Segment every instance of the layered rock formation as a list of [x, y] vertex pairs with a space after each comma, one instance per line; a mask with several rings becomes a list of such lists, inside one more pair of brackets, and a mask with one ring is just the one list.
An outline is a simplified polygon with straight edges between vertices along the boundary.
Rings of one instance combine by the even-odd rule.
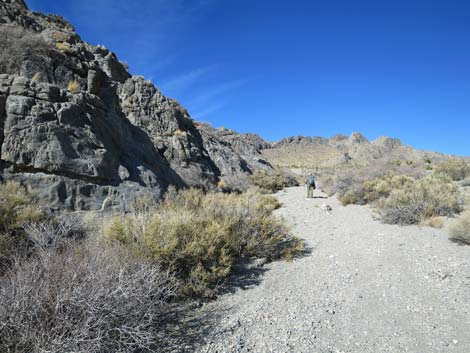
[[57, 16], [29, 12], [23, 0], [0, 0], [0, 132], [0, 179], [5, 180], [18, 180], [32, 189], [53, 208], [65, 208], [74, 210], [116, 208], [126, 208], [136, 196], [145, 193], [159, 197], [171, 183], [179, 187], [192, 186], [210, 188], [221, 176], [252, 172], [259, 168], [267, 169], [271, 168], [258, 151], [266, 144], [256, 135], [239, 135], [232, 131], [196, 124], [185, 109], [175, 101], [166, 97], [150, 82], [141, 77], [131, 76], [115, 55], [103, 46], [93, 46], [81, 40], [69, 23]]

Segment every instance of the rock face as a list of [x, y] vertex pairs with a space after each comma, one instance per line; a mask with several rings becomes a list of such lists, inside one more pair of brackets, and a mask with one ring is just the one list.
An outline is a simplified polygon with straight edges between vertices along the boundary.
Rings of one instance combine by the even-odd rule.
[[121, 209], [128, 207], [134, 198], [143, 193], [159, 197], [171, 183], [179, 187], [192, 186], [209, 188], [217, 182], [220, 176], [252, 172], [258, 168], [267, 169], [272, 167], [261, 157], [260, 150], [266, 143], [255, 135], [240, 135], [230, 130], [213, 128], [196, 124], [185, 109], [175, 101], [166, 97], [150, 82], [140, 77], [130, 75], [112, 52], [101, 46], [93, 46], [81, 40], [71, 25], [58, 16], [31, 13], [22, 0], [0, 0], [0, 137], [0, 180], [18, 180], [32, 189], [54, 209], [65, 208], [75, 210], [113, 208]]

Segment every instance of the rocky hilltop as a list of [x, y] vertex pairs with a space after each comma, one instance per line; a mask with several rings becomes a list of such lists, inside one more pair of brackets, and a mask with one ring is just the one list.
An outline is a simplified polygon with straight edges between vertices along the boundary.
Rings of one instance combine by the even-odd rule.
[[267, 144], [257, 136], [250, 134], [238, 134], [228, 129], [217, 129], [194, 122], [186, 110], [176, 101], [166, 97], [150, 82], [139, 76], [132, 76], [114, 53], [102, 46], [94, 46], [82, 40], [71, 25], [61, 17], [30, 12], [23, 0], [0, 0], [0, 151], [0, 180], [18, 180], [32, 189], [53, 208], [64, 208], [74, 210], [124, 208], [138, 195], [145, 192], [159, 198], [169, 185], [211, 188], [221, 176], [252, 172], [258, 169], [271, 169], [270, 164], [263, 159], [259, 151]]
[[449, 157], [442, 154], [418, 150], [404, 144], [398, 139], [383, 136], [371, 141], [367, 140], [362, 134], [355, 132], [349, 136], [339, 135], [332, 136], [331, 138], [298, 136], [286, 138], [271, 144], [262, 151], [263, 156], [271, 163], [280, 167], [331, 168], [347, 165], [366, 166], [378, 163], [402, 163], [416, 166], [428, 162], [437, 162]]

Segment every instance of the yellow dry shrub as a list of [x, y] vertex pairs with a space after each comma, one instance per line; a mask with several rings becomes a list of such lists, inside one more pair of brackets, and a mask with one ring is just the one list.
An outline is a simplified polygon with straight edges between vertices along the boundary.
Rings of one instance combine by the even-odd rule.
[[107, 242], [116, 243], [129, 247], [134, 255], [158, 262], [164, 268], [176, 274], [184, 284], [182, 288], [184, 294], [190, 295], [195, 294], [209, 295], [213, 287], [222, 279], [229, 276], [234, 260], [239, 257], [250, 257], [289, 258], [301, 252], [301, 241], [290, 236], [284, 222], [271, 214], [279, 205], [276, 199], [253, 193], [241, 194], [204, 193], [200, 190], [192, 189], [182, 191], [170, 190], [166, 198], [148, 214], [134, 214], [110, 218], [103, 227], [102, 238]]
[[450, 233], [449, 237], [451, 240], [458, 241], [463, 243], [470, 244], [470, 210], [468, 210], [463, 213], [454, 221], [450, 227]]
[[0, 185], [0, 233], [8, 232], [21, 226], [26, 223], [40, 220], [44, 215], [40, 208], [33, 202], [33, 198], [19, 183], [13, 182], [7, 182]]
[[462, 211], [463, 205], [463, 196], [459, 190], [458, 186], [449, 178], [437, 175], [432, 175], [416, 181], [410, 184], [406, 184], [401, 188], [393, 190], [388, 197], [380, 201], [378, 205], [380, 211], [384, 222], [394, 224], [414, 224], [422, 222], [434, 216], [451, 216]]
[[470, 163], [458, 158], [454, 158], [440, 163], [435, 167], [435, 172], [438, 173], [444, 174], [448, 176], [452, 179], [456, 181], [462, 180], [470, 176]]
[[295, 176], [285, 170], [275, 169], [277, 170], [265, 171], [261, 171], [257, 172], [249, 177], [249, 180], [263, 192], [266, 193], [273, 193], [283, 189], [284, 187], [293, 186], [298, 186], [299, 183]]
[[23, 224], [40, 221], [44, 217], [44, 213], [34, 202], [33, 198], [19, 183], [13, 182], [8, 182], [0, 185], [0, 271], [2, 271], [4, 266], [9, 263], [9, 259], [26, 250], [27, 244], [26, 238], [21, 230]]
[[391, 172], [382, 177], [365, 181], [363, 184], [364, 196], [366, 203], [369, 203], [377, 200], [381, 198], [388, 197], [392, 191], [398, 189], [402, 189], [414, 183], [414, 179], [408, 176], [395, 173]]
[[41, 80], [41, 76], [42, 76], [40, 72], [36, 72], [31, 79], [31, 81], [35, 82], [39, 82]]
[[75, 93], [79, 90], [80, 86], [78, 82], [74, 80], [73, 80], [69, 82], [67, 86], [67, 90], [71, 93]]
[[72, 52], [72, 48], [70, 44], [66, 42], [57, 42], [55, 45], [58, 50], [62, 53], [64, 54], [68, 54]]

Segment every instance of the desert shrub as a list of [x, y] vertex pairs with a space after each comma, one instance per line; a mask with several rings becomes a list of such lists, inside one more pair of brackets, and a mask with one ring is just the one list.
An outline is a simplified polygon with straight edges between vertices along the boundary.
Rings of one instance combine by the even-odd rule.
[[19, 72], [22, 63], [26, 57], [47, 55], [49, 50], [49, 46], [45, 40], [38, 34], [15, 27], [13, 27], [6, 25], [0, 25], [0, 72], [2, 73], [15, 74]]
[[468, 210], [461, 214], [453, 223], [450, 227], [450, 233], [449, 238], [452, 240], [470, 244], [470, 210]]
[[416, 181], [412, 183], [405, 183], [402, 188], [394, 189], [389, 196], [378, 203], [378, 207], [382, 216], [382, 220], [386, 223], [395, 224], [414, 224], [419, 223], [434, 216], [451, 216], [462, 211], [463, 198], [458, 188], [449, 178], [434, 175]]
[[302, 245], [298, 239], [290, 237], [283, 221], [274, 217], [271, 212], [280, 205], [275, 198], [262, 196], [255, 193], [239, 194], [205, 193], [195, 189], [180, 191], [171, 190], [164, 201], [150, 212], [110, 218], [105, 224], [101, 237], [108, 243], [117, 243], [130, 249], [135, 256], [159, 262], [163, 268], [175, 274], [183, 284], [182, 293], [190, 295], [196, 294], [211, 295], [214, 287], [221, 280], [229, 275], [234, 260], [239, 257], [264, 257], [277, 258], [295, 255]]
[[367, 180], [363, 182], [364, 197], [366, 204], [380, 199], [389, 196], [393, 190], [405, 188], [407, 185], [411, 185], [414, 183], [414, 179], [411, 177], [390, 172], [383, 176], [379, 178], [375, 178], [371, 180]]
[[57, 42], [55, 45], [57, 50], [64, 54], [68, 54], [72, 52], [72, 48], [70, 44], [71, 43], [65, 42]]
[[229, 175], [221, 177], [217, 185], [217, 189], [225, 193], [233, 193], [231, 192], [240, 193], [245, 192], [249, 190], [251, 186], [248, 176], [244, 174], [238, 175]]
[[25, 190], [19, 183], [14, 182], [0, 183], [0, 273], [4, 271], [6, 266], [10, 264], [12, 258], [27, 251], [29, 247], [29, 242], [24, 230], [25, 225], [32, 222], [37, 222], [45, 218], [45, 214], [34, 202], [34, 197]]
[[250, 177], [250, 181], [256, 186], [263, 192], [272, 193], [281, 190], [285, 187], [293, 186], [297, 186], [300, 184], [294, 174], [286, 170], [273, 170], [271, 171], [261, 171], [257, 172]]
[[402, 189], [405, 187], [414, 183], [414, 178], [404, 175], [397, 174], [394, 172], [389, 172], [383, 176], [363, 181], [362, 184], [353, 184], [349, 189], [344, 192], [339, 194], [339, 199], [343, 205], [353, 204], [357, 204], [361, 205], [371, 203], [389, 196], [393, 190]]
[[434, 169], [436, 173], [441, 173], [446, 175], [456, 181], [462, 180], [470, 176], [470, 164], [462, 159], [454, 158], [449, 160], [438, 163]]
[[358, 188], [351, 189], [337, 196], [343, 206], [346, 206], [350, 204], [354, 204], [361, 205], [365, 204], [364, 190], [362, 188], [358, 187]]
[[18, 228], [27, 223], [40, 220], [44, 215], [43, 211], [34, 203], [34, 197], [25, 190], [19, 183], [13, 182], [7, 182], [0, 185], [0, 232], [9, 232]]
[[37, 250], [34, 256], [17, 260], [8, 274], [0, 278], [0, 352], [142, 352], [155, 351], [167, 307], [166, 301], [175, 293], [175, 285], [173, 279], [167, 272], [161, 271], [158, 265], [147, 263], [131, 256], [124, 250], [116, 247], [103, 247], [94, 243], [82, 243], [60, 248], [55, 247]]
[[470, 178], [468, 178], [461, 181], [461, 186], [464, 187], [470, 187]]

